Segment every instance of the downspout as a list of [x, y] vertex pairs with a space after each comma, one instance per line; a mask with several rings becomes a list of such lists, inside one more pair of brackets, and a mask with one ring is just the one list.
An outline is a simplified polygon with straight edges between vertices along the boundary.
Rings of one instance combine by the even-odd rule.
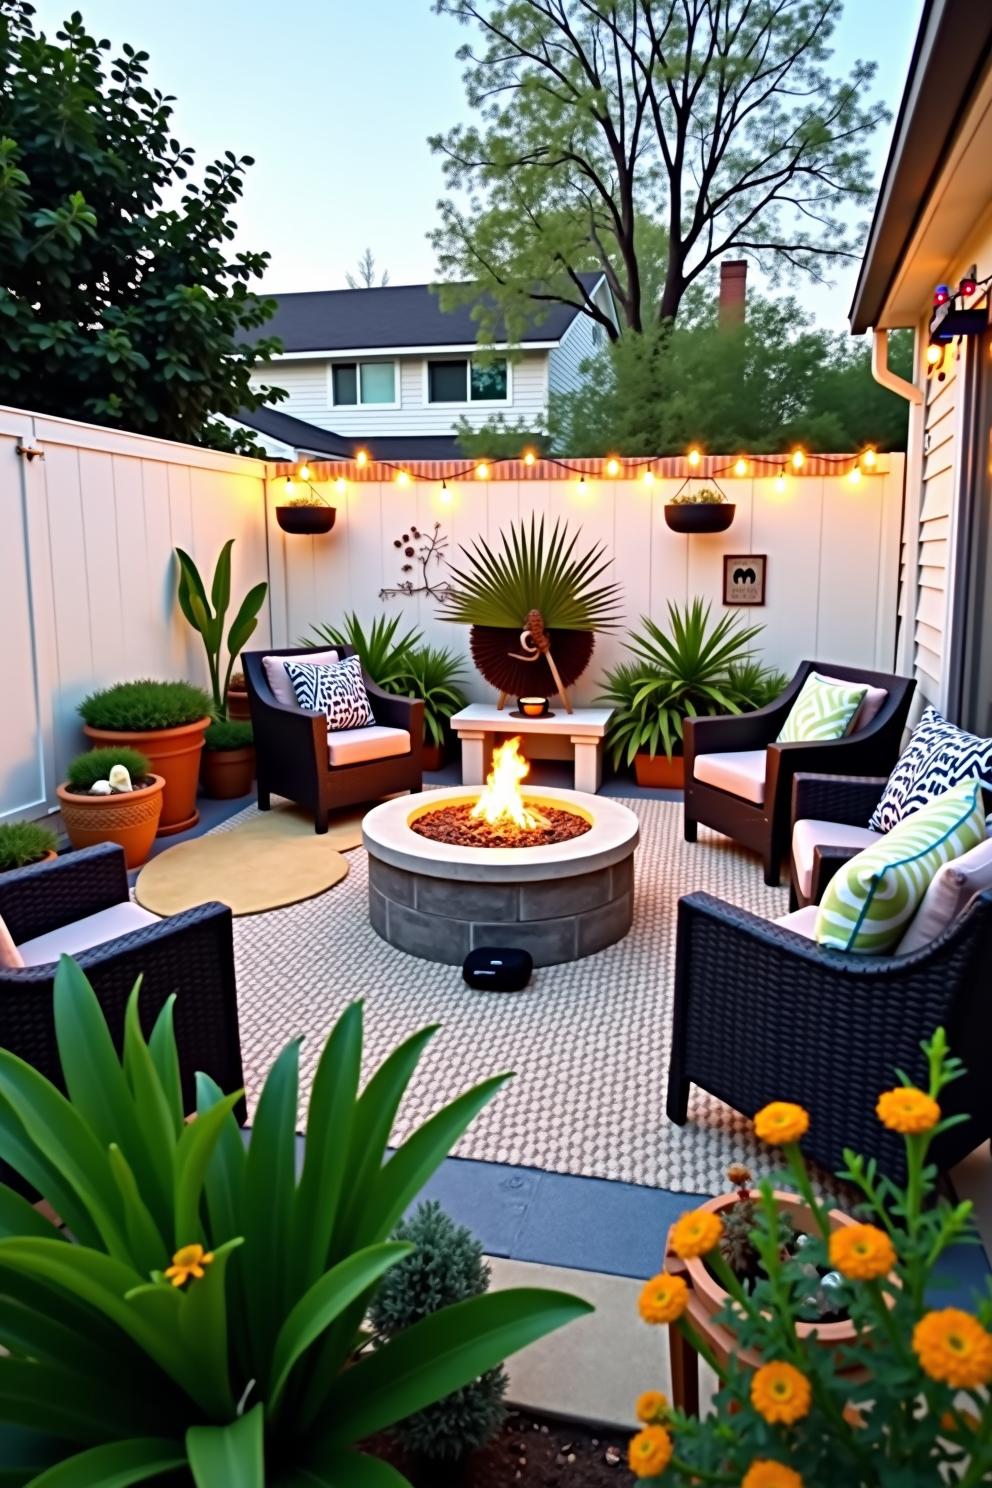
[[[899, 594], [903, 615], [898, 634], [895, 664], [900, 673], [911, 676], [915, 674], [915, 635], [919, 582], [919, 529], [923, 455], [923, 391], [918, 385], [897, 375], [888, 367], [888, 331], [875, 327], [873, 331], [871, 370], [875, 381], [909, 403], [909, 413], [900, 541], [900, 569], [905, 564], [906, 594]], [[914, 371], [919, 374], [920, 334], [918, 329], [914, 335], [915, 344]]]
[[881, 385], [912, 404], [921, 405], [923, 401], [922, 390], [915, 384], [893, 373], [888, 367], [888, 332], [874, 327], [872, 350], [871, 369], [874, 380]]

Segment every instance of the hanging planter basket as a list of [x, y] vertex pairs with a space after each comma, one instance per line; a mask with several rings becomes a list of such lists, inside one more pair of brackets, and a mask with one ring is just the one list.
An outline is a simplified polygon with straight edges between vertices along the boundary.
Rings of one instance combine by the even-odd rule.
[[[470, 645], [473, 661], [484, 679], [500, 692], [513, 697], [524, 695], [554, 696], [558, 688], [546, 658], [542, 655], [531, 661], [520, 660], [509, 653], [519, 652], [521, 647], [520, 631], [514, 629], [473, 625], [470, 631]], [[568, 689], [587, 668], [593, 653], [595, 634], [591, 631], [558, 630], [553, 632], [553, 654], [563, 685]]]
[[297, 535], [320, 535], [328, 533], [334, 527], [336, 516], [336, 508], [326, 505], [285, 505], [276, 507], [276, 518], [281, 529], [287, 533]]
[[736, 504], [727, 502], [687, 503], [666, 503], [664, 509], [666, 524], [674, 531], [685, 534], [701, 534], [725, 532], [732, 525], [736, 511]]

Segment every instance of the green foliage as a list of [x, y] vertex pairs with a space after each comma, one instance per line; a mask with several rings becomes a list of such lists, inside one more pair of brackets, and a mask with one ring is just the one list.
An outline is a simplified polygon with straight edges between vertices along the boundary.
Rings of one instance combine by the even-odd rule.
[[[550, 430], [553, 444], [575, 456], [675, 454], [694, 444], [719, 452], [784, 452], [797, 443], [811, 451], [852, 452], [870, 444], [881, 450], [905, 449], [908, 404], [873, 380], [869, 345], [817, 327], [795, 300], [749, 296], [746, 323], [739, 328], [718, 326], [715, 284], [711, 293], [690, 292], [677, 325], [630, 335], [602, 350], [586, 365], [587, 379], [573, 392], [551, 397]], [[911, 376], [912, 332], [896, 332], [891, 336], [890, 364], [900, 375]]]
[[453, 426], [460, 449], [467, 459], [492, 460], [518, 458], [523, 450], [528, 448], [537, 453], [548, 443], [542, 419], [527, 423], [522, 417], [514, 421], [508, 421], [503, 414], [491, 415], [480, 427], [472, 424], [462, 415]]
[[55, 978], [55, 1025], [66, 1095], [10, 1052], [0, 1049], [0, 1145], [13, 1168], [62, 1216], [67, 1230], [57, 1232], [14, 1190], [0, 1186], [0, 1343], [9, 1353], [0, 1370], [0, 1462], [9, 1463], [12, 1443], [30, 1429], [37, 1446], [66, 1460], [59, 1482], [101, 1488], [141, 1481], [182, 1465], [200, 1488], [299, 1488], [299, 1484], [404, 1483], [356, 1451], [357, 1444], [475, 1379], [516, 1350], [590, 1309], [564, 1293], [524, 1289], [474, 1297], [439, 1310], [370, 1351], [362, 1322], [382, 1277], [413, 1248], [386, 1238], [416, 1194], [507, 1077], [489, 1079], [441, 1109], [385, 1160], [394, 1116], [434, 1029], [424, 1029], [396, 1049], [360, 1091], [363, 1010], [355, 1003], [339, 1018], [316, 1065], [303, 1139], [297, 1138], [299, 1041], [287, 1045], [265, 1079], [246, 1145], [234, 1113], [241, 1092], [224, 1095], [207, 1076], [197, 1077], [197, 1121], [185, 1122], [171, 997], [145, 1040], [137, 986], [129, 999], [119, 1056], [93, 990], [78, 966], [63, 956]]
[[0, 873], [35, 863], [57, 848], [56, 835], [48, 828], [32, 822], [0, 823]]
[[139, 751], [125, 746], [119, 747], [110, 746], [82, 752], [70, 761], [67, 770], [67, 784], [73, 791], [88, 792], [97, 781], [109, 779], [110, 770], [116, 765], [123, 765], [127, 770], [133, 784], [149, 777], [152, 772], [148, 758]]
[[574, 556], [580, 530], [570, 536], [568, 526], [557, 520], [546, 543], [543, 516], [538, 524], [533, 513], [529, 525], [514, 523], [500, 535], [501, 552], [480, 538], [461, 550], [466, 560], [463, 569], [451, 565], [453, 587], [440, 604], [439, 618], [462, 623], [519, 629], [526, 624], [529, 611], [537, 609], [547, 629], [582, 630], [607, 630], [617, 625], [621, 591], [616, 583], [596, 584], [613, 560], [604, 557], [605, 545], [597, 544], [580, 556]]
[[723, 492], [709, 487], [689, 488], [671, 497], [670, 504], [676, 505], [715, 504], [723, 504], [727, 498]]
[[434, 0], [437, 13], [462, 20], [471, 35], [461, 50], [468, 121], [432, 138], [449, 190], [433, 240], [443, 278], [442, 304], [474, 303], [480, 343], [514, 342], [557, 301], [577, 308], [612, 338], [615, 327], [578, 274], [592, 269], [606, 275], [623, 328], [639, 331], [677, 317], [685, 294], [711, 264], [726, 256], [747, 255], [773, 280], [785, 275], [822, 280], [834, 266], [859, 256], [863, 230], [857, 214], [873, 200], [872, 137], [889, 112], [869, 97], [876, 64], [857, 61], [846, 77], [833, 68], [831, 39], [841, 12], [841, 1], [780, 0], [759, 6], [748, 0], [652, 6], [637, 0], [602, 5], [583, 0], [487, 0]]
[[[934, 1139], [966, 1116], [941, 1118], [929, 1129], [905, 1135], [908, 1181], [900, 1187], [881, 1174], [877, 1165], [847, 1150], [840, 1178], [861, 1196], [853, 1215], [872, 1228], [859, 1239], [879, 1268], [841, 1264], [847, 1249], [831, 1257], [829, 1217], [815, 1195], [798, 1142], [784, 1147], [789, 1182], [805, 1201], [815, 1224], [809, 1243], [793, 1256], [788, 1251], [788, 1221], [776, 1202], [774, 1180], [761, 1181], [751, 1239], [760, 1261], [753, 1289], [742, 1288], [718, 1250], [705, 1257], [728, 1297], [713, 1320], [731, 1330], [735, 1340], [725, 1364], [705, 1351], [720, 1383], [711, 1410], [701, 1417], [666, 1408], [661, 1419], [675, 1447], [665, 1474], [642, 1480], [663, 1488], [685, 1488], [701, 1482], [736, 1484], [749, 1481], [755, 1460], [791, 1464], [795, 1480], [813, 1488], [924, 1488], [951, 1483], [970, 1488], [992, 1481], [992, 1436], [988, 1384], [992, 1323], [992, 1282], [986, 1274], [970, 1307], [955, 1308], [947, 1318], [936, 1270], [948, 1271], [951, 1247], [977, 1243], [970, 1202], [950, 1202], [927, 1155]], [[805, 1313], [810, 1267], [846, 1272], [842, 1298], [855, 1334], [840, 1352], [796, 1331]], [[774, 1426], [755, 1408], [754, 1370], [742, 1360], [746, 1352], [798, 1371], [809, 1387], [808, 1408]], [[946, 1086], [963, 1072], [960, 1061], [949, 1055], [943, 1028], [922, 1046], [930, 1067], [925, 1094], [937, 1103]], [[922, 1340], [932, 1328], [944, 1338], [943, 1360], [957, 1356], [949, 1372], [960, 1376], [952, 1386]], [[691, 1338], [691, 1327], [683, 1317], [675, 1326]]]
[[460, 657], [445, 647], [416, 646], [409, 654], [405, 671], [399, 674], [390, 685], [389, 690], [400, 694], [422, 699], [425, 705], [424, 724], [426, 742], [438, 746], [444, 743], [446, 726], [452, 716], [469, 703], [460, 685], [465, 669]]
[[181, 547], [175, 549], [179, 565], [178, 602], [185, 619], [202, 637], [206, 651], [213, 698], [213, 710], [218, 716], [224, 712], [231, 677], [237, 657], [257, 627], [257, 617], [266, 596], [268, 585], [263, 581], [254, 586], [245, 597], [226, 636], [227, 658], [225, 671], [221, 655], [225, 639], [225, 621], [231, 597], [231, 554], [234, 538], [224, 544], [216, 563], [209, 601], [201, 577], [193, 559]]
[[147, 53], [128, 45], [112, 60], [108, 43], [91, 37], [76, 11], [53, 39], [36, 30], [31, 4], [10, 0], [0, 22], [0, 403], [29, 404], [40, 411], [173, 439], [258, 454], [254, 440], [213, 417], [263, 405], [285, 395], [279, 389], [252, 387], [252, 370], [269, 363], [279, 341], [252, 338], [275, 308], [248, 288], [267, 269], [267, 253], [228, 251], [236, 226], [229, 213], [240, 198], [250, 157], [230, 153], [207, 165], [198, 184], [192, 181], [193, 151], [174, 138], [172, 100], [148, 85]]
[[253, 744], [253, 735], [251, 722], [244, 720], [219, 719], [212, 722], [205, 732], [204, 745], [207, 750], [235, 750], [247, 748]]
[[[485, 1293], [491, 1277], [480, 1244], [466, 1227], [456, 1225], [435, 1201], [422, 1203], [410, 1219], [399, 1222], [391, 1238], [415, 1248], [385, 1275], [370, 1308], [370, 1322], [376, 1333], [388, 1339], [446, 1306]], [[503, 1418], [502, 1403], [508, 1381], [502, 1368], [494, 1369], [399, 1424], [396, 1434], [410, 1450], [431, 1461], [456, 1461], [486, 1442], [498, 1430]]]
[[312, 625], [312, 636], [301, 638], [298, 644], [315, 647], [351, 646], [361, 659], [364, 670], [375, 684], [387, 691], [395, 693], [408, 691], [403, 680], [410, 675], [413, 651], [421, 645], [422, 633], [414, 628], [397, 637], [401, 617], [377, 616], [367, 633], [357, 613], [348, 612], [340, 626], [330, 624]]
[[291, 497], [280, 504], [289, 507], [295, 507], [314, 508], [328, 505], [322, 498], [315, 494], [309, 493]]
[[730, 663], [727, 672], [727, 692], [744, 712], [764, 708], [777, 699], [785, 689], [790, 679], [787, 673], [765, 665], [752, 656]]
[[629, 765], [640, 750], [655, 756], [662, 747], [669, 759], [680, 750], [684, 717], [700, 714], [740, 713], [741, 705], [728, 685], [728, 669], [746, 656], [752, 642], [764, 627], [745, 625], [737, 612], [710, 621], [711, 606], [698, 597], [683, 607], [668, 603], [669, 634], [648, 617], [642, 615], [641, 630], [631, 632], [625, 646], [634, 656], [634, 662], [622, 662], [606, 673], [601, 701], [614, 709], [605, 740], [615, 768], [622, 762]]
[[202, 689], [184, 681], [140, 680], [118, 683], [90, 694], [80, 703], [78, 711], [84, 722], [93, 728], [129, 732], [144, 732], [177, 727], [194, 722], [211, 714], [213, 706], [210, 696]]

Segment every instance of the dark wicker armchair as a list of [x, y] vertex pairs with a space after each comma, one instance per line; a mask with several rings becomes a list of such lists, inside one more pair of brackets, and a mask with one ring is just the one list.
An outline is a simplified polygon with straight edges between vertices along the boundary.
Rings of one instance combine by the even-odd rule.
[[[199, 1070], [211, 1076], [226, 1093], [243, 1086], [230, 908], [219, 903], [208, 903], [83, 951], [75, 957], [94, 988], [116, 1043], [121, 1046], [126, 1001], [139, 975], [142, 979], [140, 1010], [146, 1035], [167, 998], [175, 992], [174, 1021], [184, 1102], [189, 1111], [195, 1110], [195, 1075]], [[47, 862], [0, 875], [0, 914], [16, 944], [27, 942], [129, 900], [128, 880], [123, 850], [116, 845], [106, 844], [77, 851]], [[0, 969], [0, 1043], [61, 1087], [62, 1082], [54, 1031], [53, 996], [55, 964]], [[12, 1181], [0, 1160], [0, 1181]]]
[[[880, 800], [887, 781], [885, 776], [841, 776], [798, 773], [793, 783], [792, 829], [798, 821], [822, 821], [853, 828], [865, 828]], [[790, 860], [790, 911], [808, 904], [818, 904], [828, 883], [841, 866], [863, 848], [862, 843], [847, 845], [820, 843], [813, 848], [811, 876], [808, 893], [800, 883], [794, 854]]]
[[987, 994], [992, 970], [992, 893], [981, 894], [947, 931], [921, 950], [904, 956], [862, 956], [821, 947], [786, 927], [771, 923], [704, 893], [692, 893], [679, 902], [673, 1037], [667, 1105], [669, 1119], [685, 1125], [690, 1084], [695, 1083], [749, 1117], [772, 1099], [800, 1102], [812, 1115], [804, 1150], [829, 1170], [840, 1168], [844, 1146], [877, 1159], [883, 1171], [898, 1182], [906, 1177], [903, 1140], [880, 1124], [874, 1110], [878, 1093], [895, 1085], [897, 1068], [925, 1086], [927, 1065], [918, 1045], [943, 1025], [952, 1048], [970, 1067], [966, 1076], [950, 1085], [941, 1098], [945, 1115], [964, 1113], [970, 1118], [940, 1135], [931, 1152], [941, 1169], [947, 1169], [992, 1135], [992, 1084], [984, 1067], [992, 1026]]
[[[327, 722], [323, 714], [280, 703], [272, 693], [263, 665], [263, 656], [306, 657], [313, 654], [309, 648], [292, 648], [242, 654], [256, 753], [257, 795], [259, 810], [268, 810], [273, 792], [306, 807], [314, 813], [316, 833], [326, 833], [331, 810], [374, 800], [396, 793], [422, 789], [424, 702], [385, 693], [363, 672], [364, 682], [378, 725], [408, 732], [411, 745], [406, 753], [332, 767], [329, 760]], [[356, 654], [351, 646], [336, 647], [341, 658]]]
[[[804, 660], [786, 690], [769, 706], [747, 714], [686, 719], [684, 729], [685, 780], [684, 834], [687, 841], [696, 841], [698, 823], [709, 826], [762, 855], [766, 884], [779, 884], [781, 864], [790, 842], [793, 779], [798, 771], [858, 775], [887, 775], [898, 757], [915, 684], [912, 679], [835, 664]], [[886, 690], [887, 695], [877, 715], [866, 727], [839, 739], [820, 743], [780, 743], [774, 742], [808, 674], [813, 671]], [[760, 802], [701, 781], [694, 776], [699, 756], [764, 750], [764, 777]]]

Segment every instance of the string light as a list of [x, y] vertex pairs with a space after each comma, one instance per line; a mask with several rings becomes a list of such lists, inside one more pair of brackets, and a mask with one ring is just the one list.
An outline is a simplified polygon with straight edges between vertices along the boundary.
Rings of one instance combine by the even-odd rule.
[[452, 499], [451, 493], [447, 486], [446, 481], [442, 480], [441, 485], [441, 489], [439, 495], [439, 499], [442, 504], [449, 505]]
[[862, 464], [867, 469], [875, 469], [877, 462], [877, 457], [876, 452], [873, 447], [869, 446], [864, 451], [862, 455]]
[[577, 488], [580, 493], [585, 493], [587, 486], [587, 484], [584, 476], [580, 474], [577, 484]]
[[311, 481], [311, 470], [308, 464], [304, 463], [300, 468], [299, 473], [299, 477], [302, 481], [307, 482]]
[[690, 466], [694, 468], [699, 465], [701, 458], [701, 451], [696, 447], [691, 447], [687, 454], [687, 459]]
[[792, 451], [791, 462], [794, 470], [800, 470], [803, 466], [805, 462], [805, 455], [803, 450], [799, 446]]
[[655, 478], [653, 470], [649, 468], [643, 472], [642, 479], [645, 484], [652, 484]]
[[368, 461], [368, 454], [366, 450], [360, 447], [355, 454], [355, 462], [360, 467], [364, 467]]
[[610, 457], [607, 462], [606, 467], [606, 474], [610, 477], [616, 477], [620, 472], [621, 467], [619, 461], [614, 457]]
[[476, 478], [480, 480], [488, 480], [490, 473], [490, 468], [487, 463], [483, 462], [477, 465], [475, 471]]
[[533, 466], [537, 457], [532, 450], [528, 449], [523, 453], [523, 463], [527, 466]]
[[784, 493], [786, 489], [786, 478], [784, 468], [779, 473], [775, 479], [774, 487], [777, 493]]
[[293, 491], [294, 487], [294, 483], [291, 476], [287, 475], [285, 479], [285, 487], [287, 495]]
[[347, 488], [347, 481], [342, 477], [338, 477], [335, 482], [335, 488], [339, 494], [343, 494]]
[[855, 485], [859, 484], [862, 478], [862, 473], [859, 465], [853, 466], [848, 475], [848, 478], [851, 484]]
[[408, 485], [410, 481], [409, 473], [406, 470], [402, 469], [396, 473], [396, 483], [402, 486]]
[[927, 349], [926, 358], [929, 365], [934, 366], [938, 364], [943, 358], [943, 347], [936, 343], [931, 343]]
[[748, 463], [743, 457], [739, 457], [736, 461], [733, 468], [734, 474], [739, 477], [743, 477], [747, 475], [748, 471]]

